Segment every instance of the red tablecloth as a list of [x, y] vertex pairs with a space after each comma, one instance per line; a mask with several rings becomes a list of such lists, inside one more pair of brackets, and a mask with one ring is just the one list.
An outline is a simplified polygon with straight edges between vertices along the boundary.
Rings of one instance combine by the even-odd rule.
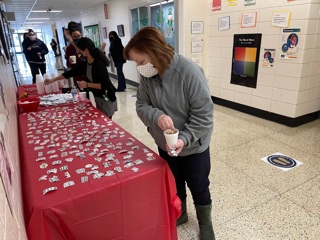
[[[174, 178], [166, 162], [156, 154], [115, 123], [111, 121], [88, 103], [50, 108], [32, 113], [19, 113], [19, 133], [24, 209], [27, 233], [30, 240], [37, 239], [53, 240], [66, 239], [87, 240], [126, 239], [134, 240], [155, 239], [164, 240], [177, 239], [176, 220], [180, 212], [180, 201], [176, 194]], [[95, 170], [101, 174], [111, 170], [116, 173], [111, 176], [105, 176], [95, 179], [98, 175], [89, 173]], [[125, 168], [126, 160], [135, 161], [140, 159], [144, 163]], [[57, 187], [57, 190], [49, 192], [44, 195], [43, 191], [50, 187]], [[64, 188], [64, 183], [68, 181], [74, 181], [75, 185]], [[55, 175], [60, 180], [56, 182], [49, 182]], [[82, 183], [81, 178], [88, 175], [88, 181]], [[48, 173], [46, 171], [57, 168], [57, 173]], [[47, 175], [47, 180], [38, 181], [43, 175]], [[122, 172], [117, 172], [114, 167], [121, 167]], [[61, 160], [61, 164], [53, 165], [56, 160]], [[45, 168], [39, 167], [44, 163], [49, 165]], [[84, 173], [75, 173], [80, 169], [84, 169]], [[83, 153], [84, 158], [77, 156], [79, 152]], [[90, 142], [82, 142], [86, 137]], [[104, 166], [108, 161], [112, 166]], [[132, 171], [134, 167], [138, 168], [137, 172]], [[66, 172], [71, 175], [68, 179]], [[72, 162], [65, 161], [72, 158]], [[100, 152], [106, 155], [99, 156]]]

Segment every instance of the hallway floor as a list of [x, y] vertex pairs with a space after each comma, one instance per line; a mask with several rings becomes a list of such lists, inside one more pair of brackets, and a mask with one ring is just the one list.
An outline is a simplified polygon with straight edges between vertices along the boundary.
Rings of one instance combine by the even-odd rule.
[[[210, 146], [211, 160], [210, 188], [212, 196], [212, 219], [217, 240], [319, 240], [320, 231], [320, 119], [301, 126], [293, 128], [248, 115], [219, 105], [215, 105], [214, 118], [214, 130]], [[135, 112], [136, 88], [129, 85], [126, 92], [117, 92], [118, 104], [118, 112], [113, 116], [113, 120], [157, 153], [156, 145]], [[189, 191], [187, 201], [189, 221], [178, 228], [179, 240], [185, 240], [198, 239], [198, 227], [192, 199]], [[262, 158], [278, 152], [304, 163], [289, 170], [285, 171], [261, 160]], [[24, 63], [24, 55], [19, 55], [19, 64], [22, 75], [21, 80], [25, 83], [31, 83], [29, 66]], [[57, 68], [61, 68], [61, 57], [55, 58], [51, 52], [48, 58], [48, 70], [53, 71]], [[112, 79], [115, 84], [118, 80]]]

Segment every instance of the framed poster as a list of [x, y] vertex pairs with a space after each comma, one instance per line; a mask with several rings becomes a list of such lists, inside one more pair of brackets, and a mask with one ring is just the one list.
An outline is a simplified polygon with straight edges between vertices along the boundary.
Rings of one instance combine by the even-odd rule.
[[107, 29], [108, 28], [104, 27], [102, 28], [103, 34], [103, 38], [106, 39], [108, 38]]
[[259, 58], [261, 42], [262, 34], [235, 34], [234, 37], [233, 55], [232, 60], [231, 83], [233, 84], [240, 85], [252, 88], [256, 88], [259, 62]]
[[105, 19], [108, 19], [108, 9], [107, 4], [104, 4], [104, 11]]
[[191, 24], [191, 34], [203, 34], [204, 32], [204, 22], [202, 21], [192, 21]]
[[122, 23], [121, 25], [117, 25], [117, 29], [119, 37], [123, 37], [124, 35], [124, 27]]
[[94, 43], [95, 47], [100, 48], [101, 48], [101, 41], [100, 37], [99, 24], [93, 24], [95, 25], [84, 26], [84, 36], [90, 38]]

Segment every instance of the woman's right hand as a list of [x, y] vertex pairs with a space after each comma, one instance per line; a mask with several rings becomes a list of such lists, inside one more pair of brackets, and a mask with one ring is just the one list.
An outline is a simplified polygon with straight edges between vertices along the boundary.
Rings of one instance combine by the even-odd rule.
[[174, 124], [171, 117], [167, 115], [161, 115], [158, 119], [158, 127], [160, 127], [163, 131], [167, 129], [175, 129]]
[[48, 78], [44, 80], [44, 84], [47, 85], [52, 83], [55, 81], [52, 79], [48, 79]]

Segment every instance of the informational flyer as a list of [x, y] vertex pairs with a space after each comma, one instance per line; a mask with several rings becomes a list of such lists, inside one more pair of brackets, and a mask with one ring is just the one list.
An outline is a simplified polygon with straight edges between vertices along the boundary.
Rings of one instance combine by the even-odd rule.
[[272, 67], [274, 66], [274, 62], [276, 49], [264, 49], [264, 55], [263, 55], [264, 57], [262, 65], [264, 67]]
[[292, 11], [286, 10], [281, 10], [279, 11], [275, 11], [273, 12], [272, 21], [271, 25], [277, 27], [288, 27], [290, 22], [291, 12]]
[[256, 0], [245, 0], [244, 3], [245, 6], [250, 5], [255, 5], [256, 4]]
[[217, 11], [221, 10], [221, 0], [212, 0], [212, 11]]
[[191, 59], [191, 60], [199, 66], [202, 67], [202, 55], [199, 53], [193, 53]]
[[220, 31], [229, 30], [230, 28], [230, 16], [226, 16], [228, 17], [223, 17], [218, 19], [218, 30]]
[[282, 53], [280, 54], [280, 58], [283, 59], [294, 59], [298, 58], [298, 50], [299, 38], [300, 28], [295, 28], [291, 29], [283, 29], [282, 41], [282, 45], [281, 49]]
[[256, 20], [257, 14], [256, 12], [252, 12], [250, 13], [244, 13], [242, 14], [241, 23], [241, 27], [244, 28], [255, 27], [256, 25]]
[[236, 6], [237, 4], [237, 0], [227, 0], [227, 6]]
[[200, 37], [194, 37], [192, 40], [191, 52], [194, 53], [199, 53], [203, 52], [203, 39]]

